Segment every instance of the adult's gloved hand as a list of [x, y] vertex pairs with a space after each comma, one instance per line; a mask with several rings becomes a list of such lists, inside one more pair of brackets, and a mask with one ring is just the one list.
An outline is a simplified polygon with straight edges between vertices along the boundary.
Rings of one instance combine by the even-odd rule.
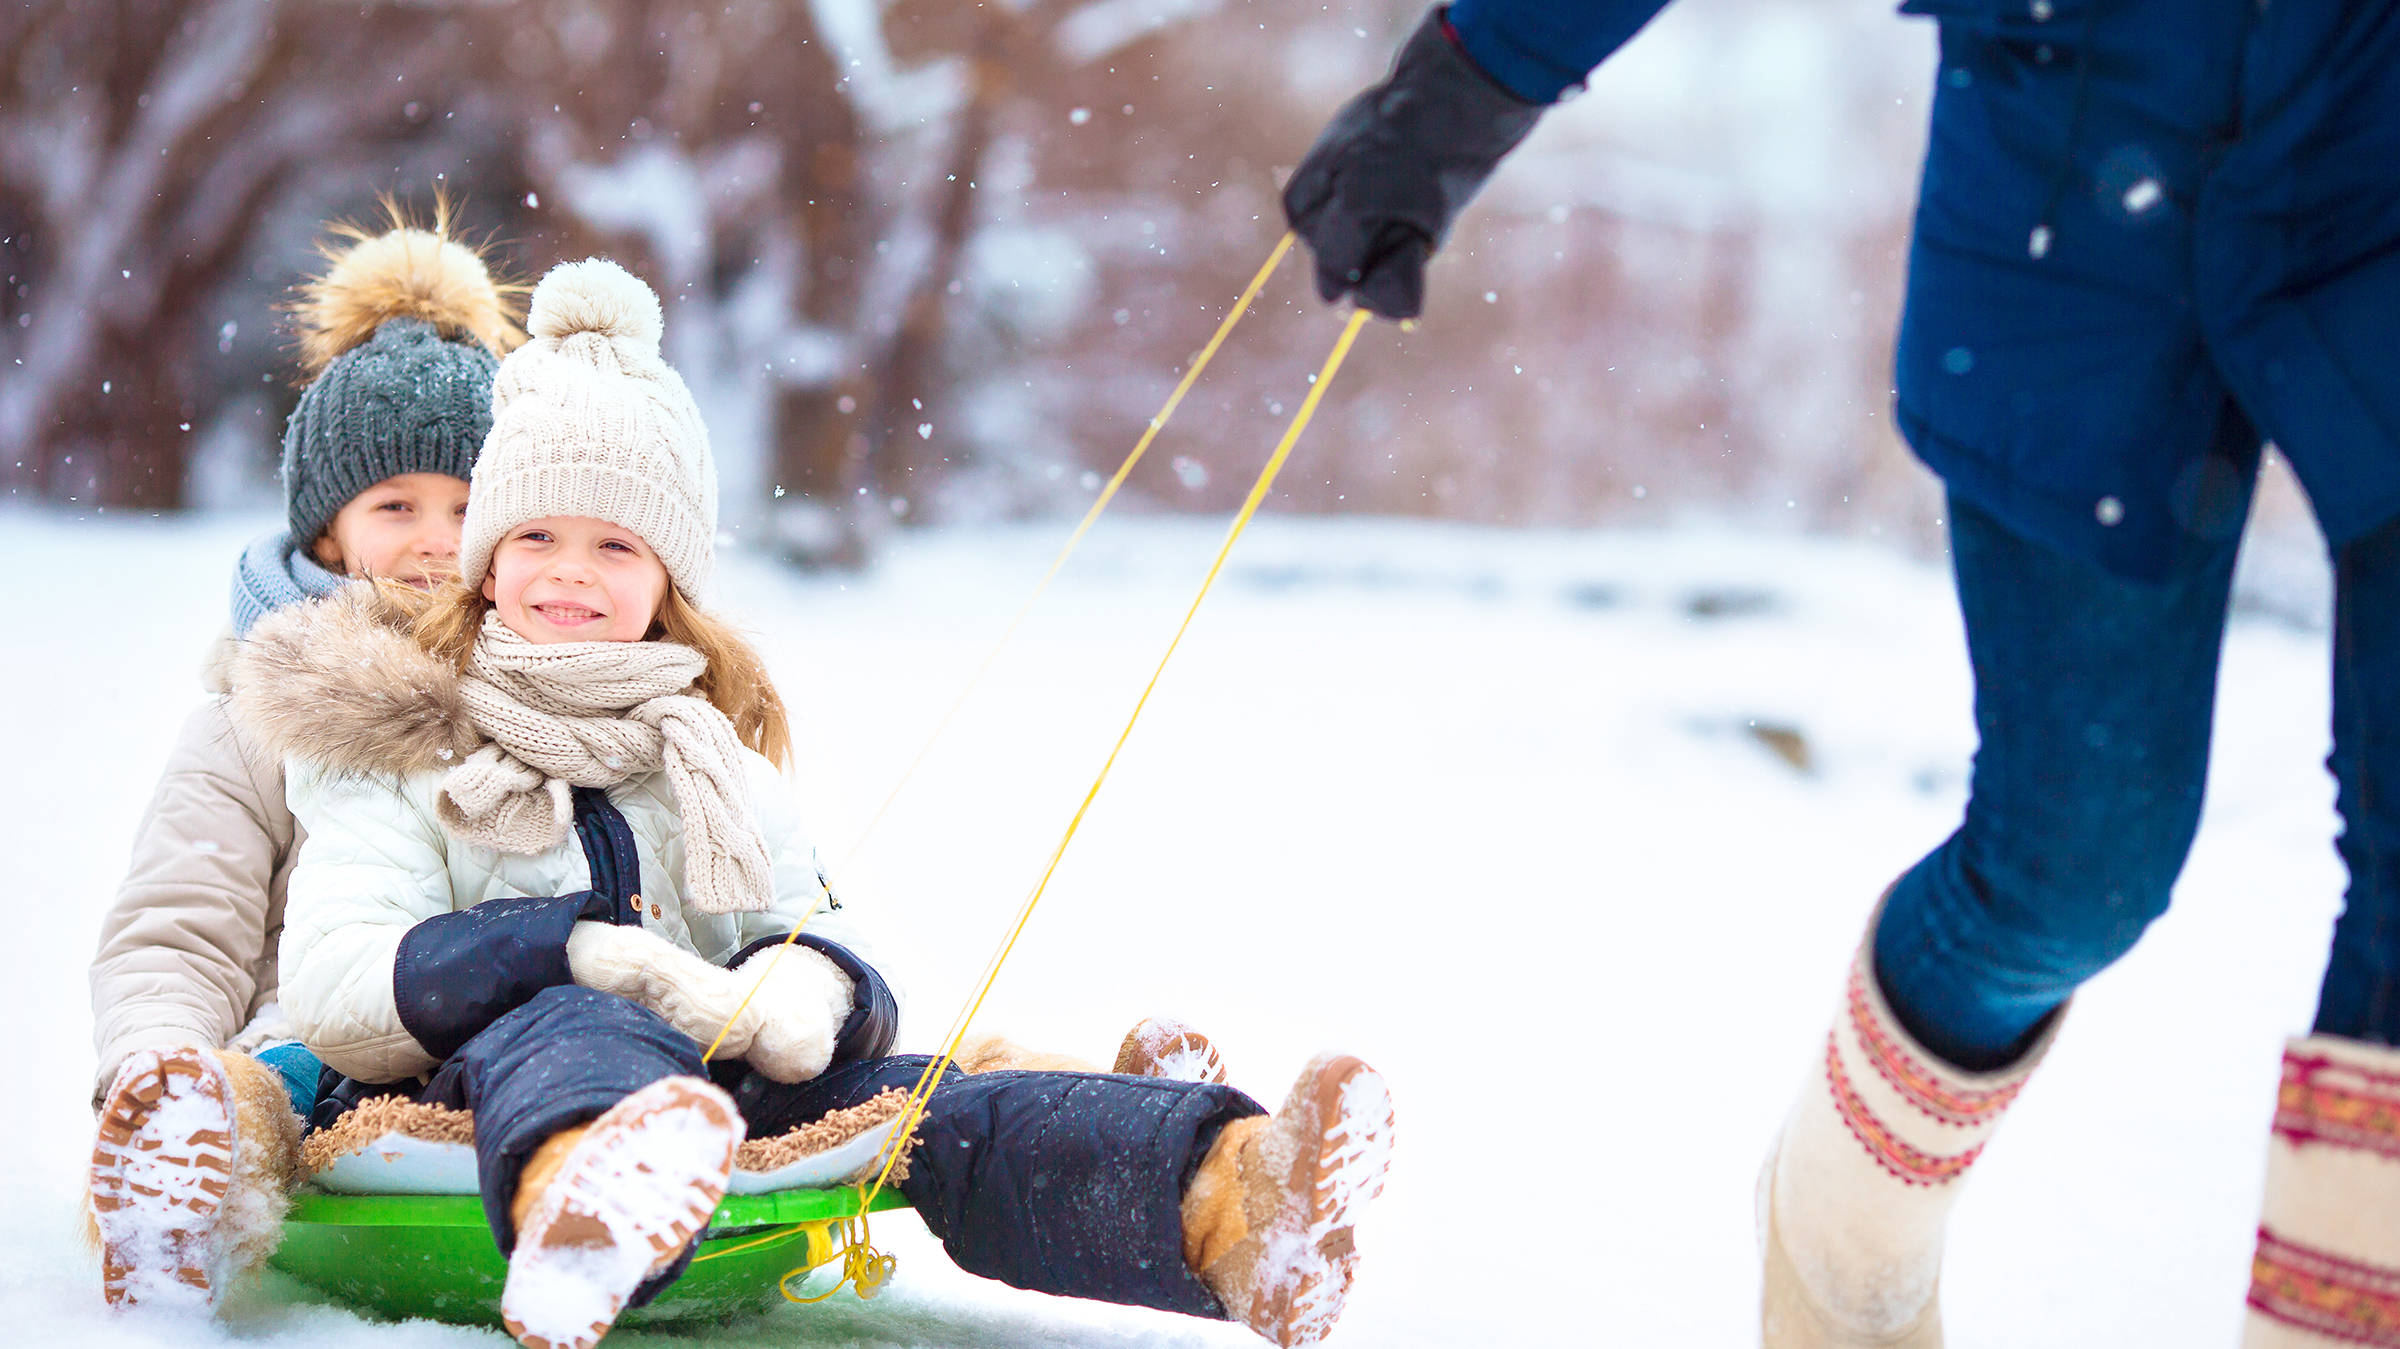
[[1318, 291], [1328, 303], [1352, 293], [1360, 305], [1389, 319], [1413, 318], [1422, 311], [1424, 264], [1445, 239], [1452, 223], [1504, 156], [1528, 134], [1544, 109], [1507, 91], [1472, 63], [1451, 35], [1443, 7], [1433, 9], [1402, 48], [1386, 81], [1354, 97], [1329, 123], [1284, 188], [1286, 220], [1313, 250]]

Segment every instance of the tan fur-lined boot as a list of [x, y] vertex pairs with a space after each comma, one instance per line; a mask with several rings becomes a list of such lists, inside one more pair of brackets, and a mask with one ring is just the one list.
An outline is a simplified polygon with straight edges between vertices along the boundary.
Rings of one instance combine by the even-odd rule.
[[1213, 1043], [1201, 1032], [1174, 1018], [1153, 1016], [1146, 1018], [1129, 1031], [1119, 1049], [1113, 1069], [1115, 1073], [1192, 1082], [1225, 1084], [1228, 1072]]
[[2400, 1050], [2320, 1035], [2292, 1040], [2284, 1055], [2243, 1344], [2246, 1349], [2400, 1349]]
[[[1212, 1043], [1200, 1032], [1173, 1018], [1149, 1017], [1137, 1024], [1122, 1041], [1111, 1071], [1120, 1074], [1222, 1084], [1226, 1081], [1226, 1070]], [[965, 1039], [953, 1060], [961, 1071], [970, 1074], [1004, 1071], [1102, 1072], [1097, 1065], [1074, 1056], [1033, 1050], [996, 1033]]]
[[1329, 1332], [1343, 1309], [1357, 1259], [1352, 1233], [1358, 1207], [1381, 1192], [1394, 1132], [1391, 1102], [1381, 1075], [1353, 1056], [1323, 1055], [1309, 1062], [1276, 1115], [1247, 1117], [1224, 1126], [1188, 1186], [1181, 1206], [1186, 1261], [1224, 1306], [1229, 1317], [1282, 1347], [1315, 1344]]
[[975, 1074], [1002, 1071], [1043, 1071], [1095, 1073], [1102, 1071], [1097, 1065], [1076, 1056], [1033, 1050], [997, 1033], [971, 1037], [962, 1042], [953, 1059], [954, 1066], [964, 1073]]
[[120, 1070], [101, 1109], [87, 1183], [87, 1217], [103, 1263], [103, 1293], [111, 1305], [177, 1306], [206, 1311], [234, 1276], [264, 1260], [277, 1243], [297, 1172], [301, 1129], [279, 1075], [245, 1055], [194, 1048], [137, 1051]]
[[527, 1349], [588, 1349], [603, 1337], [641, 1282], [672, 1264], [695, 1233], [702, 1231], [723, 1195], [746, 1126], [726, 1093], [701, 1078], [671, 1076], [632, 1093], [587, 1126], [554, 1134], [530, 1158], [510, 1207], [518, 1234], [501, 1300], [504, 1325]]
[[2053, 1014], [2036, 1044], [2013, 1067], [1990, 1073], [1965, 1073], [1936, 1058], [1901, 1029], [1872, 974], [1873, 925], [1852, 964], [1845, 997], [1818, 1063], [1786, 1123], [1761, 1181], [1759, 1201], [1764, 1264], [1762, 1342], [1769, 1349], [1938, 1349], [1942, 1342], [1938, 1287], [1947, 1215], [1969, 1169], [2053, 1039], [2064, 1010]]

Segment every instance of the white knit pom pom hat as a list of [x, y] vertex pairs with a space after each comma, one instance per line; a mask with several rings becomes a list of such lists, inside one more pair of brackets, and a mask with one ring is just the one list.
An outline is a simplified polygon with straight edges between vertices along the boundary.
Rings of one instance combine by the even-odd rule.
[[655, 552], [683, 597], [702, 605], [713, 566], [718, 486], [707, 434], [686, 384], [660, 358], [661, 309], [650, 287], [611, 261], [590, 258], [553, 267], [533, 292], [527, 326], [531, 339], [501, 362], [494, 381], [494, 423], [473, 471], [459, 562], [467, 585], [482, 586], [496, 543], [527, 520], [587, 516], [633, 531]]

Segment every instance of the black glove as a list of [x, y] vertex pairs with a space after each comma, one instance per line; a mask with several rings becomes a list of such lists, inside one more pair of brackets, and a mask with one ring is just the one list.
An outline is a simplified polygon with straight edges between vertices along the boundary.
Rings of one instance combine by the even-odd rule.
[[1402, 48], [1386, 81], [1353, 98], [1327, 125], [1286, 186], [1282, 200], [1288, 222], [1314, 251], [1318, 292], [1328, 303], [1353, 292], [1360, 305], [1390, 319], [1413, 318], [1423, 309], [1423, 267], [1456, 218], [1503, 157], [1526, 136], [1545, 109], [1504, 89], [1463, 54], [1449, 31], [1444, 7], [1435, 7]]

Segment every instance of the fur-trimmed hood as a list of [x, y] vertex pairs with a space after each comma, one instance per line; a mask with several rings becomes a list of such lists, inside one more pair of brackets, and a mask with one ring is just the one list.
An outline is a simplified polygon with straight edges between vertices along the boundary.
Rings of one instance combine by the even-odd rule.
[[406, 632], [406, 617], [371, 585], [354, 585], [322, 600], [288, 607], [259, 621], [234, 657], [230, 672], [230, 707], [235, 723], [271, 756], [317, 766], [344, 776], [379, 774], [402, 776], [452, 766], [486, 742], [470, 717], [457, 671], [421, 648]]

